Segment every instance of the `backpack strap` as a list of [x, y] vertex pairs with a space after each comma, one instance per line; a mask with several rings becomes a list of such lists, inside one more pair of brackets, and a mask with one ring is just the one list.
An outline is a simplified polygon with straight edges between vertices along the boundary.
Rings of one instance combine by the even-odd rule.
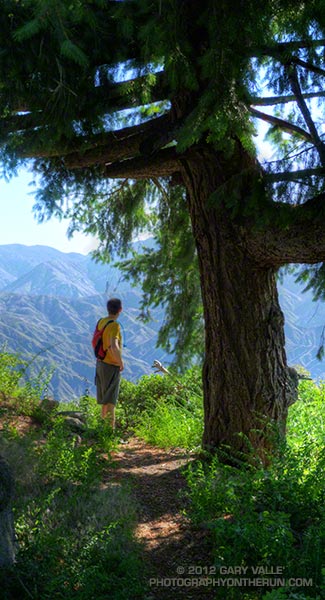
[[[110, 321], [109, 319], [102, 329], [103, 332], [105, 328], [111, 323], [115, 321], [116, 320], [111, 319]], [[97, 328], [99, 323], [102, 319], [99, 319], [98, 323], [97, 324]]]
[[[101, 330], [103, 336], [103, 333], [106, 327], [110, 324], [114, 322], [114, 320], [112, 319], [110, 320], [107, 321], [107, 322]], [[101, 319], [97, 322], [99, 323], [102, 319]]]

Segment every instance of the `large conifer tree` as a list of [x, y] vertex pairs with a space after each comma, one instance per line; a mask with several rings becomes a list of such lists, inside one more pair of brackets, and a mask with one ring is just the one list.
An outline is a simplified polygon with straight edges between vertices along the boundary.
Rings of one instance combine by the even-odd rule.
[[[204, 446], [212, 449], [223, 444], [245, 451], [247, 436], [256, 448], [265, 446], [268, 424], [285, 422], [291, 387], [284, 347], [283, 316], [279, 306], [275, 277], [279, 267], [291, 263], [313, 265], [303, 271], [318, 295], [322, 293], [323, 262], [325, 255], [324, 209], [324, 181], [325, 153], [322, 132], [324, 90], [325, 6], [322, 0], [239, 0], [235, 3], [224, 0], [3, 0], [0, 21], [1, 156], [4, 170], [11, 173], [21, 161], [28, 161], [38, 176], [39, 191], [37, 204], [40, 216], [66, 214], [102, 239], [104, 248], [125, 248], [133, 232], [147, 226], [148, 218], [164, 227], [159, 241], [169, 239], [170, 265], [182, 257], [182, 268], [157, 273], [157, 295], [150, 291], [150, 300], [177, 298], [179, 290], [188, 301], [178, 313], [179, 322], [186, 322], [186, 316], [199, 323], [195, 269], [185, 274], [196, 252], [199, 269], [205, 328], [205, 355], [203, 371], [205, 414]], [[270, 138], [277, 147], [276, 159], [264, 165], [257, 158], [254, 146], [254, 127], [259, 120], [270, 124]], [[170, 244], [167, 223], [173, 223], [174, 244]], [[198, 335], [198, 327], [192, 326], [190, 333]], [[184, 341], [187, 328], [179, 327]]]

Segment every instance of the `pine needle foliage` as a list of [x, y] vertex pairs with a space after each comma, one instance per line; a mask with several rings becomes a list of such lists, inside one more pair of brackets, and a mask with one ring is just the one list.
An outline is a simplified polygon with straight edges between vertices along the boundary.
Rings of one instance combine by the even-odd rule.
[[[240, 139], [243, 147], [253, 151], [253, 132], [249, 108], [268, 86], [268, 94], [287, 95], [293, 94], [288, 64], [297, 65], [301, 92], [311, 90], [317, 95], [323, 85], [321, 40], [324, 32], [325, 14], [322, 2], [315, 0], [298, 4], [292, 0], [247, 1], [234, 5], [226, 1], [183, 2], [179, 0], [123, 2], [95, 0], [91, 3], [78, 0], [52, 2], [48, 0], [5, 1], [1, 15], [0, 93], [2, 100], [0, 131], [2, 163], [6, 173], [12, 173], [24, 158], [32, 159], [33, 167], [41, 178], [35, 209], [42, 219], [51, 215], [73, 217], [71, 232], [78, 227], [95, 234], [97, 229], [85, 214], [88, 210], [99, 221], [105, 220], [105, 197], [102, 169], [95, 166], [76, 171], [66, 167], [59, 157], [97, 147], [103, 133], [121, 129], [127, 123], [141, 123], [157, 109], [159, 114], [182, 113], [181, 122], [171, 136], [180, 152], [203, 141], [231, 154], [234, 139]], [[283, 137], [280, 125], [270, 125], [269, 137], [278, 152], [277, 160], [262, 166], [270, 174], [282, 169], [288, 172], [300, 167], [304, 170], [318, 162], [321, 148], [313, 140], [301, 154], [301, 139], [296, 137], [293, 128], [290, 140]], [[305, 174], [302, 186], [290, 180], [271, 184], [270, 193], [276, 198], [301, 204], [309, 195], [323, 192], [323, 177]], [[141, 188], [133, 185], [132, 203], [127, 206], [121, 199], [120, 214], [126, 213], [123, 247], [145, 224], [134, 194]], [[285, 110], [286, 104], [282, 104], [283, 121], [305, 128], [304, 117], [296, 103], [290, 103], [291, 113]], [[122, 227], [115, 228], [108, 229], [111, 247], [119, 242]], [[77, 192], [88, 207], [81, 212]], [[141, 187], [144, 198], [149, 192], [150, 182]], [[118, 184], [114, 192], [125, 198], [125, 192]], [[111, 210], [110, 203], [106, 201], [106, 212]], [[131, 217], [132, 206], [136, 215]]]

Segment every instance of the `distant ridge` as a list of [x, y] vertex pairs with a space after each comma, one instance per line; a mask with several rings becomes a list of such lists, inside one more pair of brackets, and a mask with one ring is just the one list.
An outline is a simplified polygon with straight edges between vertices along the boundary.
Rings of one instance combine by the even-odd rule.
[[[15, 244], [0, 246], [0, 346], [7, 346], [8, 351], [17, 352], [24, 358], [30, 360], [37, 355], [32, 364], [39, 369], [43, 367], [47, 371], [54, 369], [49, 391], [58, 399], [63, 400], [78, 397], [88, 388], [93, 395], [94, 361], [90, 341], [96, 321], [105, 314], [107, 297], [115, 295], [122, 298], [124, 309], [121, 318], [126, 333], [127, 347], [124, 352], [126, 366], [124, 375], [127, 379], [136, 380], [142, 375], [152, 373], [152, 363], [155, 358], [167, 364], [172, 360], [164, 351], [156, 349], [157, 333], [163, 318], [163, 311], [158, 309], [152, 311], [154, 320], [146, 325], [137, 320], [141, 291], [122, 279], [121, 272], [111, 264], [105, 265], [93, 262], [91, 256], [74, 253], [64, 253], [46, 246], [27, 246]], [[286, 276], [283, 284], [279, 286], [280, 300], [285, 316], [286, 347], [289, 365], [300, 364], [311, 373], [312, 377], [325, 379], [325, 363], [317, 361], [316, 356], [325, 322], [325, 304], [312, 302], [310, 293], [303, 294], [292, 276]], [[152, 240], [137, 244], [137, 247], [152, 245]]]
[[25, 246], [17, 244], [0, 246], [0, 271], [2, 275], [0, 283], [0, 344], [30, 360], [40, 353], [32, 364], [47, 371], [53, 368], [54, 372], [48, 391], [62, 401], [81, 396], [87, 388], [94, 394], [94, 359], [90, 343], [92, 333], [98, 318], [106, 314], [106, 302], [109, 295], [121, 296], [125, 308], [121, 317], [127, 340], [127, 346], [124, 350], [125, 362], [124, 376], [128, 379], [135, 380], [144, 374], [152, 373], [152, 365], [154, 358], [169, 363], [171, 358], [163, 351], [155, 349], [158, 329], [163, 315], [161, 310], [153, 310], [154, 322], [145, 325], [137, 320], [141, 292], [122, 280], [120, 272], [112, 265], [97, 264], [88, 256], [75, 253], [67, 254], [45, 246]]
[[311, 375], [315, 379], [320, 379], [325, 380], [325, 360], [319, 361], [316, 357], [317, 352], [321, 343], [323, 331], [325, 326], [325, 302], [313, 302], [311, 292], [303, 292], [304, 286], [296, 284], [292, 275], [285, 276], [283, 284], [279, 286], [279, 295], [281, 306], [285, 316], [285, 327], [286, 349], [288, 361], [291, 365], [299, 364], [305, 368]]

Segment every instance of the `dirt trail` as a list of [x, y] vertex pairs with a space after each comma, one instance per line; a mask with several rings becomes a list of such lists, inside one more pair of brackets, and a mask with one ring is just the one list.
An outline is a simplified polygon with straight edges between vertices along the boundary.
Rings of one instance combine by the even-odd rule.
[[[212, 564], [211, 543], [208, 530], [195, 528], [183, 513], [188, 504], [184, 493], [187, 486], [182, 468], [197, 457], [180, 449], [166, 450], [160, 449], [134, 437], [129, 439], [128, 444], [119, 446], [119, 450], [113, 454], [112, 459], [104, 473], [102, 485], [115, 481], [130, 485], [137, 509], [138, 521], [135, 534], [143, 549], [144, 571], [148, 589], [144, 600], [214, 600], [215, 594], [213, 587], [194, 583], [206, 578], [206, 571]], [[22, 436], [33, 428], [41, 427], [30, 417], [8, 414], [0, 420], [0, 430], [7, 425], [12, 425]]]
[[179, 449], [168, 451], [151, 446], [136, 438], [132, 438], [127, 445], [123, 445], [113, 456], [113, 465], [106, 474], [106, 480], [127, 481], [131, 485], [138, 509], [138, 522], [135, 533], [143, 548], [144, 567], [148, 578], [148, 593], [145, 600], [157, 599], [162, 600], [173, 598], [181, 600], [211, 600], [216, 597], [212, 587], [203, 584], [197, 585], [198, 579], [204, 579], [205, 569], [211, 566], [212, 557], [208, 531], [195, 529], [183, 512], [186, 502], [184, 495], [187, 483], [181, 469], [192, 460], [192, 456]]

